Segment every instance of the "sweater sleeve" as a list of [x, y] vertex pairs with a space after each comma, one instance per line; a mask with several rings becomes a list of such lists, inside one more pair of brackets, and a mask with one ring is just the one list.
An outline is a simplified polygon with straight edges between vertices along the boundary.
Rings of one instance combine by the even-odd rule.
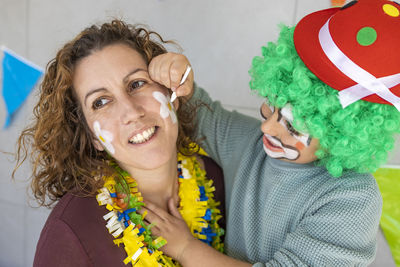
[[89, 258], [80, 241], [73, 231], [66, 223], [59, 219], [55, 219], [44, 228], [37, 246], [36, 252], [33, 265], [35, 267], [67, 267], [74, 266], [78, 267], [85, 266], [93, 266], [89, 259]]
[[201, 106], [198, 110], [197, 121], [196, 137], [201, 140], [200, 145], [209, 155], [212, 158], [224, 169], [227, 167], [226, 162], [232, 162], [230, 156], [239, 154], [238, 151], [242, 151], [248, 144], [248, 138], [249, 134], [256, 133], [261, 135], [260, 126], [261, 122], [256, 119], [239, 113], [235, 111], [228, 111], [224, 109], [219, 101], [212, 101], [208, 94], [204, 90], [199, 87], [195, 86], [195, 90], [191, 102], [195, 103], [198, 102], [206, 104], [206, 106]]
[[[305, 216], [301, 219], [299, 224], [287, 236], [280, 250], [275, 253], [273, 259], [266, 263], [265, 266], [366, 266], [372, 262], [375, 256], [376, 248], [376, 235], [378, 230], [382, 204], [381, 196], [376, 185], [355, 185], [333, 190], [315, 201], [308, 210]], [[258, 263], [253, 266], [264, 266], [264, 264]]]

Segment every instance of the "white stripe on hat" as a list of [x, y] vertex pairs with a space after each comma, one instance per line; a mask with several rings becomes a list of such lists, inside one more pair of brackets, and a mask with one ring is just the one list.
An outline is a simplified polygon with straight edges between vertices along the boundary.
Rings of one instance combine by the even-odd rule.
[[330, 19], [322, 26], [319, 32], [319, 41], [323, 51], [329, 59], [341, 72], [358, 84], [357, 85], [344, 89], [339, 92], [339, 99], [343, 107], [344, 108], [354, 102], [368, 95], [376, 94], [395, 106], [400, 112], [400, 97], [396, 96], [388, 89], [397, 85], [400, 84], [400, 73], [390, 76], [382, 77], [378, 79], [374, 76], [356, 64], [341, 51], [334, 42], [329, 31], [329, 25]]

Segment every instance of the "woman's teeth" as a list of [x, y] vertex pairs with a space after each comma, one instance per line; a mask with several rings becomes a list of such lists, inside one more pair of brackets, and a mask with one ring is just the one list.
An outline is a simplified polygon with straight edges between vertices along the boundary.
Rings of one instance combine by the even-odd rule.
[[152, 127], [146, 130], [141, 133], [139, 133], [131, 138], [128, 143], [137, 144], [143, 143], [147, 141], [154, 135], [156, 127]]

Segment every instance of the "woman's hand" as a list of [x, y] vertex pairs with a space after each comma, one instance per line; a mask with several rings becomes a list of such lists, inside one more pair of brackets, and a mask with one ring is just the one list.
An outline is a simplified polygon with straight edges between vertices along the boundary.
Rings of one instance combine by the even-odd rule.
[[190, 243], [196, 240], [192, 235], [189, 229], [178, 210], [174, 203], [172, 197], [168, 202], [169, 213], [152, 203], [145, 201], [145, 206], [140, 210], [140, 214], [147, 210], [147, 215], [145, 216], [145, 220], [155, 225], [151, 230], [153, 234], [157, 236], [161, 236], [167, 240], [167, 245], [163, 246], [160, 250], [166, 254], [179, 262], [181, 257], [188, 246], [190, 246]]
[[190, 97], [193, 93], [193, 85], [194, 79], [193, 68], [189, 73], [184, 83], [180, 84], [184, 74], [187, 68], [190, 64], [189, 60], [185, 56], [181, 54], [173, 53], [169, 52], [169, 53], [162, 54], [152, 59], [149, 65], [149, 73], [152, 80], [170, 89], [175, 92], [177, 96], [188, 96]]

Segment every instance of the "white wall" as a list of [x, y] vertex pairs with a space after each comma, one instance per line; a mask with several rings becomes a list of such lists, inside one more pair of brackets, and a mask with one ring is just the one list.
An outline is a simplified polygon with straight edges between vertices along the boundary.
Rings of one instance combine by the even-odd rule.
[[[167, 39], [174, 39], [181, 45], [190, 60], [194, 70], [197, 83], [208, 90], [213, 98], [220, 100], [228, 109], [236, 109], [250, 115], [258, 116], [258, 110], [261, 100], [249, 94], [249, 77], [247, 73], [253, 56], [260, 54], [260, 47], [268, 41], [275, 40], [278, 34], [277, 24], [281, 22], [292, 25], [309, 12], [329, 7], [331, 0], [284, 0], [274, 1], [248, 0], [244, 1], [232, 0], [95, 0], [0, 0], [0, 45], [5, 45], [43, 67], [55, 54], [62, 44], [73, 37], [86, 26], [115, 18], [121, 18], [130, 23], [145, 23]], [[9, 179], [14, 166], [12, 156], [0, 153], [0, 266], [31, 266], [37, 240], [48, 213], [46, 209], [34, 209], [28, 206], [28, 199], [26, 190], [30, 173], [28, 164], [23, 165], [17, 173], [17, 181], [13, 182]], [[20, 131], [29, 121], [36, 98], [37, 88], [16, 115], [11, 127], [5, 130], [0, 129], [0, 151], [14, 152], [16, 139]], [[5, 123], [5, 104], [0, 100], [0, 127]], [[393, 155], [390, 164], [400, 164]], [[400, 152], [397, 148], [397, 158], [400, 159]]]

